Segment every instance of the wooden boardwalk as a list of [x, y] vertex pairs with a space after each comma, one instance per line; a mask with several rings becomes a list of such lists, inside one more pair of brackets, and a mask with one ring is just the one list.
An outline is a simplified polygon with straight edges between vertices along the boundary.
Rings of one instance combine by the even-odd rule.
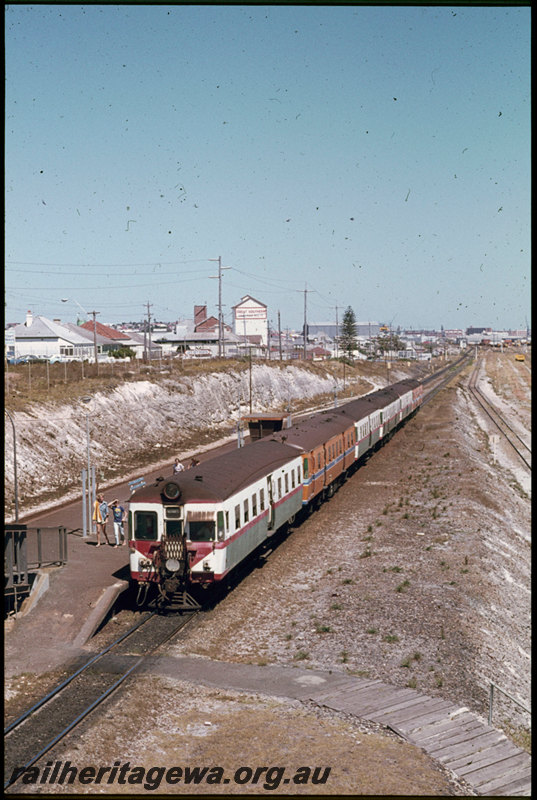
[[478, 795], [527, 796], [531, 795], [531, 756], [517, 747], [500, 731], [487, 725], [474, 714], [448, 701], [423, 695], [412, 689], [397, 688], [375, 680], [342, 677], [341, 681], [332, 685], [329, 691], [310, 691], [310, 698], [317, 703], [332, 709], [346, 712], [385, 725], [441, 763], [458, 777], [462, 778]]

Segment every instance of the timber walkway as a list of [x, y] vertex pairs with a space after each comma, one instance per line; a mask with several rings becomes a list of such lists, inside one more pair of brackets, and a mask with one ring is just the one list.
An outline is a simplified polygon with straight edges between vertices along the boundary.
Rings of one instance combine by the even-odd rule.
[[421, 694], [413, 689], [396, 687], [377, 680], [363, 679], [342, 674], [272, 665], [262, 666], [213, 661], [205, 658], [185, 656], [161, 656], [150, 660], [144, 671], [215, 687], [311, 701], [320, 706], [354, 715], [386, 726], [409, 742], [421, 748], [432, 758], [440, 762], [479, 795], [526, 796], [531, 795], [531, 756], [511, 742], [502, 732], [488, 725], [474, 713], [449, 701]]
[[353, 679], [345, 682], [325, 693], [318, 693], [311, 697], [318, 703], [337, 710], [345, 711], [387, 726], [411, 743], [420, 747], [429, 755], [465, 781], [480, 795], [527, 796], [531, 795], [531, 759], [529, 754], [515, 746], [502, 732], [482, 722], [475, 714], [448, 701], [420, 694], [414, 690], [398, 688], [376, 681]]

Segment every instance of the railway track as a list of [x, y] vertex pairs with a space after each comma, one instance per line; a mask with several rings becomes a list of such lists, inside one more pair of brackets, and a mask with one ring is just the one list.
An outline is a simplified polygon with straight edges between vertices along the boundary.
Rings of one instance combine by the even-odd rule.
[[[468, 353], [465, 353], [456, 361], [431, 375], [426, 377], [423, 381], [424, 389], [424, 395], [422, 405], [425, 405], [433, 399], [435, 395], [449, 384], [455, 375], [459, 374], [470, 362], [470, 357]], [[429, 387], [429, 383], [434, 385]]]
[[531, 448], [518, 434], [498, 410], [486, 397], [481, 391], [478, 386], [478, 380], [480, 368], [480, 364], [478, 361], [470, 377], [469, 384], [469, 389], [472, 395], [484, 412], [517, 455], [527, 469], [531, 471]]
[[197, 612], [176, 616], [161, 616], [152, 611], [114, 641], [87, 661], [60, 684], [4, 729], [5, 778], [4, 791], [13, 785], [18, 777], [14, 771], [29, 769], [98, 707], [147, 659], [196, 617]]

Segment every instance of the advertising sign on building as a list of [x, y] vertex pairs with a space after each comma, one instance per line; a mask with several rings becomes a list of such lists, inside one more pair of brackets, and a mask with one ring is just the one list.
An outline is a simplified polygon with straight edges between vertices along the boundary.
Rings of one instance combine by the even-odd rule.
[[237, 306], [235, 310], [236, 312], [236, 319], [239, 320], [245, 319], [266, 320], [267, 318], [267, 311], [266, 307], [251, 307]]

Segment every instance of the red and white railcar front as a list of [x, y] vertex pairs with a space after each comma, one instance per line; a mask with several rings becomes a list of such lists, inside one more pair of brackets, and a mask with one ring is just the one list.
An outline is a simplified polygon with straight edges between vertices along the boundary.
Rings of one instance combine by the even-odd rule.
[[129, 515], [130, 570], [132, 580], [138, 584], [138, 605], [170, 606], [176, 609], [190, 608], [197, 602], [192, 598], [198, 588], [206, 588], [222, 582], [230, 572], [261, 544], [300, 510], [302, 485], [301, 454], [294, 448], [272, 441], [262, 441], [219, 456], [169, 479], [159, 478], [153, 485], [142, 488], [131, 497]]

